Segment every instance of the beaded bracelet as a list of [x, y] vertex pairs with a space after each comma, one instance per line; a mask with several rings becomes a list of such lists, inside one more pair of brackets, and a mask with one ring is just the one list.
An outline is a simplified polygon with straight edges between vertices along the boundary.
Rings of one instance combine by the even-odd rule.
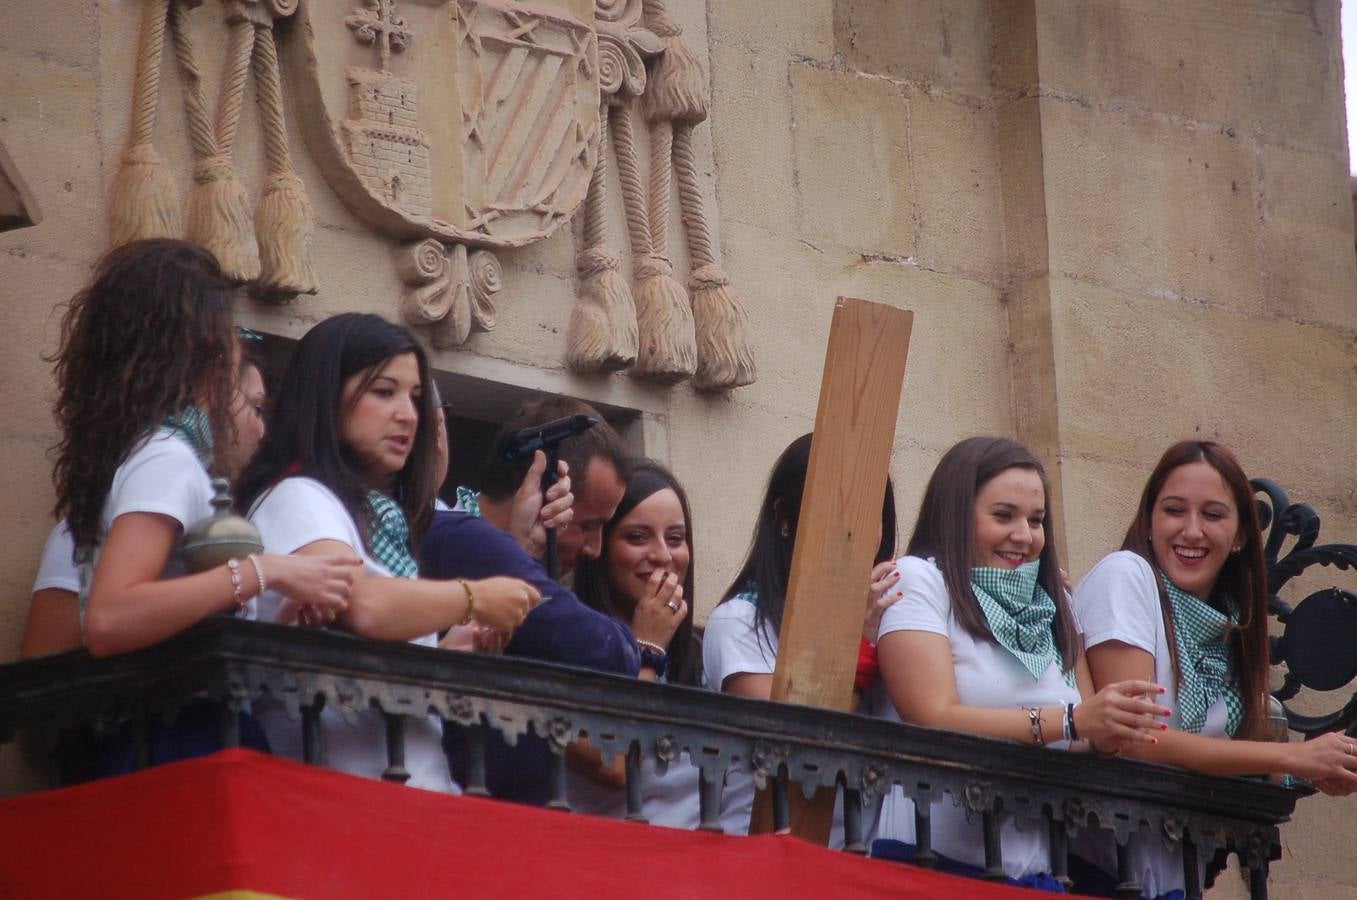
[[467, 610], [463, 619], [458, 625], [465, 626], [473, 623], [475, 612], [475, 602], [474, 593], [469, 583], [466, 579], [459, 578], [455, 580], [464, 589], [467, 599]]
[[242, 594], [242, 582], [239, 567], [239, 560], [232, 558], [227, 560], [227, 565], [232, 585], [234, 601], [238, 611], [244, 609], [246, 602]]
[[246, 557], [254, 567], [258, 582], [258, 596], [262, 596], [267, 588], [266, 577], [258, 555], [254, 553], [250, 553]]

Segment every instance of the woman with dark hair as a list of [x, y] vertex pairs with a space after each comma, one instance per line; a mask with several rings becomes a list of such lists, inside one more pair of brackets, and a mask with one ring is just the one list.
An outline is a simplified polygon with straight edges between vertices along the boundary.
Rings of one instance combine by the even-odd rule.
[[[1288, 775], [1308, 779], [1327, 794], [1348, 794], [1357, 786], [1357, 741], [1334, 732], [1304, 743], [1266, 742], [1268, 710], [1268, 589], [1257, 510], [1249, 481], [1234, 454], [1214, 441], [1187, 440], [1167, 449], [1148, 479], [1121, 548], [1094, 566], [1075, 591], [1074, 605], [1085, 632], [1089, 668], [1094, 686], [1132, 678], [1155, 680], [1166, 686], [1165, 703], [1173, 708], [1166, 731], [1155, 745], [1137, 744], [1125, 748], [1130, 756], [1218, 775]], [[1171, 854], [1157, 842], [1133, 843], [1133, 874], [1148, 897], [1184, 888], [1181, 853]]]
[[[67, 524], [63, 520], [52, 530], [44, 547], [32, 594], [28, 617], [19, 654], [20, 659], [63, 652], [82, 646], [82, 635], [79, 606], [80, 576], [75, 560], [75, 547]], [[222, 467], [230, 475], [235, 476], [257, 448], [264, 432], [263, 416], [264, 386], [259, 362], [243, 350], [239, 367], [237, 389], [231, 410], [235, 438], [222, 452]]]
[[65, 518], [82, 565], [85, 643], [96, 656], [125, 652], [158, 642], [215, 613], [249, 613], [267, 573], [271, 583], [311, 608], [330, 611], [345, 607], [349, 583], [347, 559], [256, 556], [187, 576], [182, 559], [183, 531], [212, 513], [209, 471], [220, 467], [224, 449], [235, 443], [231, 412], [237, 381], [237, 348], [231, 321], [231, 289], [211, 254], [185, 241], [151, 240], [121, 245], [102, 258], [92, 284], [74, 298], [65, 315], [55, 371], [59, 390], [55, 411], [62, 435], [56, 450], [57, 517]]
[[[632, 472], [619, 506], [603, 529], [601, 556], [579, 564], [574, 587], [581, 601], [629, 626], [643, 652], [639, 678], [692, 686], [701, 684], [701, 647], [693, 632], [691, 599], [693, 595], [693, 535], [687, 494], [669, 471], [654, 461], [644, 460], [632, 464]], [[661, 776], [651, 760], [643, 763], [641, 791], [644, 814], [652, 824], [691, 829], [699, 825], [698, 772], [685, 760], [674, 760]], [[568, 795], [576, 811], [619, 818], [626, 814], [622, 759], [606, 770], [596, 760], [574, 754]]]
[[[259, 530], [266, 549], [309, 557], [347, 554], [360, 558], [348, 605], [337, 617], [324, 610], [290, 603], [276, 592], [266, 592], [260, 603], [260, 618], [290, 624], [338, 626], [364, 637], [437, 646], [439, 633], [457, 625], [477, 623], [507, 634], [519, 625], [539, 596], [529, 584], [510, 578], [438, 581], [419, 578], [414, 551], [431, 517], [435, 490], [436, 417], [426, 355], [410, 331], [375, 316], [349, 313], [316, 324], [297, 344], [277, 393], [271, 430], [241, 479], [238, 498]], [[378, 779], [386, 766], [385, 721], [375, 710], [360, 711], [356, 725], [348, 725], [337, 711], [327, 707], [322, 713], [323, 753], [331, 767]], [[411, 785], [445, 791], [455, 790], [441, 747], [441, 722], [432, 716], [407, 727], [406, 760]], [[276, 753], [301, 758], [300, 727], [266, 704], [256, 706]]]
[[[1105, 752], [1154, 739], [1166, 710], [1145, 697], [1161, 690], [1147, 680], [1121, 681], [1092, 696], [1078, 628], [1063, 591], [1050, 514], [1049, 488], [1042, 465], [1024, 446], [1006, 438], [976, 437], [959, 442], [945, 454], [929, 480], [906, 555], [897, 564], [904, 596], [881, 617], [878, 646], [883, 690], [874, 698], [877, 714], [888, 719], [1044, 746], [1065, 746], [1082, 738]], [[985, 859], [980, 824], [968, 824], [965, 813], [946, 801], [931, 808], [932, 848], [942, 857], [941, 868], [978, 876]], [[1010, 817], [1001, 818], [1002, 867], [1010, 879], [1034, 886], [1052, 886], [1046, 828], [1018, 828]], [[914, 849], [914, 807], [896, 788], [883, 802], [873, 854], [909, 859]]]
[[[774, 464], [756, 521], [754, 533], [746, 560], [707, 622], [703, 640], [704, 679], [710, 689], [765, 701], [770, 697], [777, 656], [779, 635], [813, 435], [806, 434], [791, 442]], [[880, 542], [866, 593], [864, 638], [872, 639], [882, 612], [896, 597], [886, 595], [896, 583], [892, 562], [897, 532], [892, 482], [888, 479], [882, 505]], [[727, 833], [747, 833], [754, 794], [753, 780], [745, 771], [729, 770], [722, 801], [722, 825]], [[835, 826], [833, 843], [842, 842], [842, 828]], [[860, 666], [858, 688], [866, 682]]]

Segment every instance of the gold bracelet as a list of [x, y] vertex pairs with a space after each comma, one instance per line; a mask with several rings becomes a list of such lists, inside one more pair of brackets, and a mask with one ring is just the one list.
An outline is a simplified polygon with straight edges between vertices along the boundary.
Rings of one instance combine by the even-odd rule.
[[458, 625], [465, 626], [473, 623], [475, 611], [475, 602], [474, 593], [468, 581], [459, 577], [456, 582], [461, 585], [466, 594], [467, 600], [467, 610], [463, 619]]

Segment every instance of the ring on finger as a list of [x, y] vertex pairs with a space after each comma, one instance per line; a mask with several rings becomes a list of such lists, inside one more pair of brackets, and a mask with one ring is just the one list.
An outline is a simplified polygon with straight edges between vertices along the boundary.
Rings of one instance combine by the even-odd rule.
[[1345, 742], [1344, 748], [1345, 754], [1351, 755], [1355, 752], [1357, 752], [1357, 747], [1355, 747], [1353, 743], [1349, 742]]
[[666, 603], [666, 605], [671, 611], [676, 612], [681, 608], [678, 603], [672, 600], [671, 600]]

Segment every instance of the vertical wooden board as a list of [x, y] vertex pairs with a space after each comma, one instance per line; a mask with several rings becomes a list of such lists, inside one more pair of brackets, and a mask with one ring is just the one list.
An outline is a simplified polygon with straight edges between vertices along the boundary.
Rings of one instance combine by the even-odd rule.
[[[886, 487], [914, 313], [859, 299], [838, 298], [831, 325], [809, 463], [780, 634], [771, 699], [842, 710], [849, 710], [870, 572], [880, 540], [881, 503]], [[828, 841], [835, 797], [833, 789], [821, 789], [808, 801], [798, 788], [789, 790], [792, 834], [823, 844]], [[751, 833], [772, 831], [771, 805], [761, 791], [751, 822]]]
[[881, 502], [885, 492], [914, 313], [863, 300], [842, 298], [837, 302], [831, 327], [812, 446], [780, 636], [772, 699], [836, 709], [849, 709], [867, 589], [867, 579], [879, 541]]

